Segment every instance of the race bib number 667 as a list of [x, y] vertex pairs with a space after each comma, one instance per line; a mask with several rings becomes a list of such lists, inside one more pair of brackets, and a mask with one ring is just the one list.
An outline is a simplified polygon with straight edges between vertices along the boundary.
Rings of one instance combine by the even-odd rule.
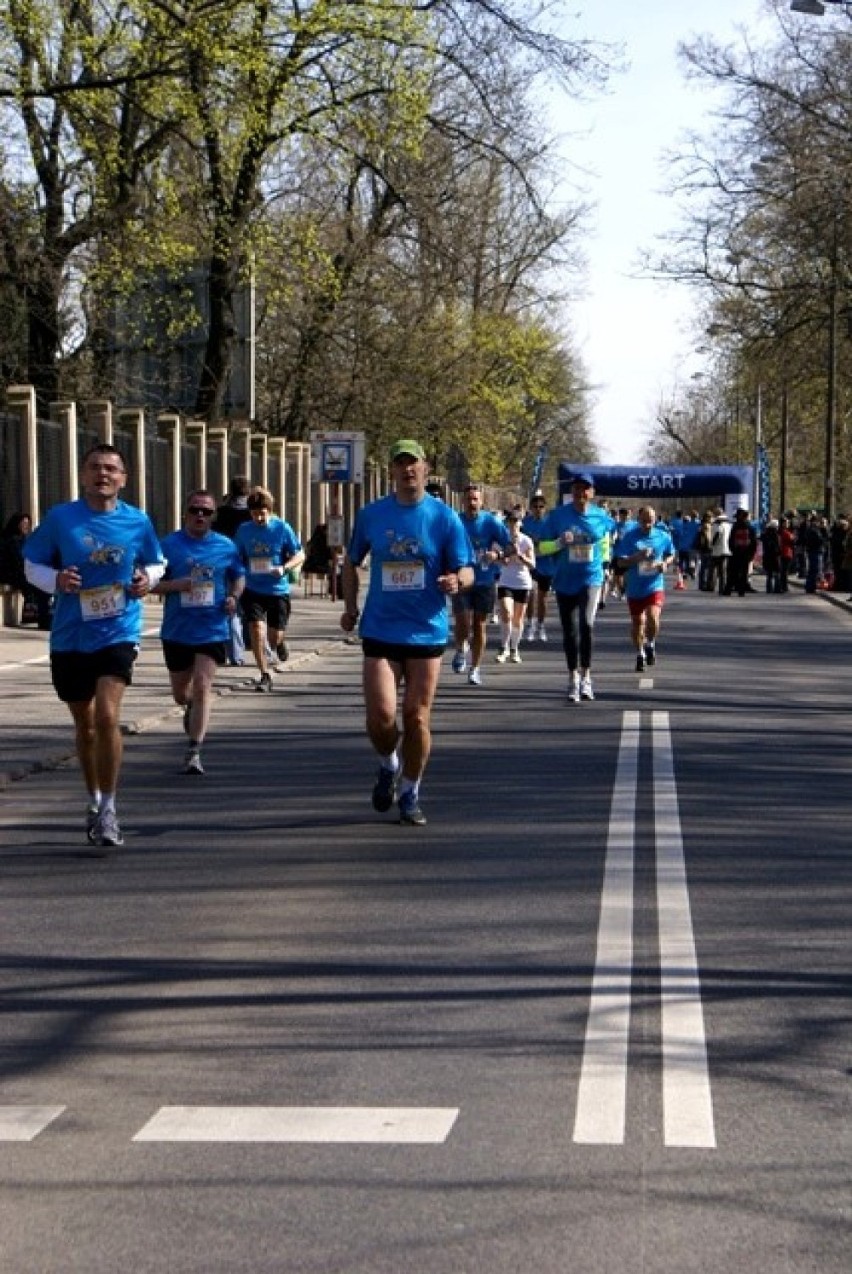
[[398, 591], [423, 590], [425, 581], [425, 571], [423, 562], [411, 561], [413, 562], [383, 562], [382, 567], [382, 591]]

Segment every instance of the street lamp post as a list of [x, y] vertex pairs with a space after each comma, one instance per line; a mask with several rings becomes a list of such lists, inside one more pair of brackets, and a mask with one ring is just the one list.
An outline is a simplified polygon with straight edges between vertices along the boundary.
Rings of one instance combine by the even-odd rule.
[[824, 480], [824, 504], [826, 516], [830, 519], [834, 518], [835, 482], [835, 448], [837, 393], [837, 321], [838, 299], [838, 212], [834, 207], [829, 295], [828, 365], [827, 369]]

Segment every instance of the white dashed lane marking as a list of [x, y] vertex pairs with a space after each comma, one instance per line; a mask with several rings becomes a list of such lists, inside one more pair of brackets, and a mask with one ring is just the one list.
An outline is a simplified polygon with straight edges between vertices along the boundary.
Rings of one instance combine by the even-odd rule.
[[137, 1142], [245, 1142], [432, 1144], [440, 1144], [446, 1140], [459, 1114], [458, 1108], [292, 1107], [240, 1107], [174, 1106], [162, 1108], [132, 1139]]
[[31, 1141], [65, 1110], [66, 1106], [18, 1105], [0, 1106], [0, 1142], [26, 1142]]

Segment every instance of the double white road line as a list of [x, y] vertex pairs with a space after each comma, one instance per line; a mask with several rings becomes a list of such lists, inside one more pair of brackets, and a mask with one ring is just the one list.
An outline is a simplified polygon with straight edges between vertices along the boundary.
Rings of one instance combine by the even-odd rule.
[[[716, 1145], [699, 979], [686, 877], [668, 713], [652, 712], [656, 885], [661, 986], [663, 1133], [666, 1146], [712, 1148]], [[639, 711], [624, 714], [610, 818], [595, 967], [574, 1127], [574, 1142], [590, 1144], [620, 1144], [624, 1142], [633, 963], [633, 914], [636, 802], [641, 719]]]

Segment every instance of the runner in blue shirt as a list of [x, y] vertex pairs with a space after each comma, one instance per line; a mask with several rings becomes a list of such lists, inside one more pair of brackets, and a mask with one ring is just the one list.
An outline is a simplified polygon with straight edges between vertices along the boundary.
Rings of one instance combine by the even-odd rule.
[[463, 490], [464, 509], [460, 517], [473, 550], [474, 580], [472, 588], [453, 596], [455, 652], [452, 664], [453, 672], [462, 673], [467, 669], [467, 652], [470, 648], [470, 666], [468, 684], [481, 685], [481, 663], [487, 643], [487, 623], [497, 604], [497, 584], [503, 552], [509, 546], [511, 539], [508, 529], [496, 515], [482, 509], [483, 493], [479, 484], [470, 483]]
[[159, 580], [165, 566], [154, 528], [146, 514], [118, 498], [128, 479], [124, 456], [110, 444], [102, 443], [88, 450], [80, 465], [80, 499], [54, 506], [24, 544], [26, 577], [36, 587], [56, 595], [50, 641], [52, 681], [60, 700], [67, 704], [75, 726], [77, 754], [89, 798], [86, 814], [86, 836], [92, 844], [110, 847], [124, 844], [115, 804], [122, 757], [120, 714], [124, 692], [130, 683], [141, 636], [143, 612], [142, 599]]
[[556, 507], [546, 517], [540, 533], [539, 552], [556, 554], [554, 585], [563, 633], [563, 644], [569, 675], [568, 699], [572, 702], [595, 699], [591, 678], [592, 648], [592, 632], [604, 579], [603, 540], [615, 527], [615, 521], [608, 513], [593, 504], [594, 484], [589, 472], [580, 472], [572, 476], [570, 502]]
[[189, 738], [183, 768], [186, 774], [203, 775], [200, 749], [208, 730], [212, 701], [212, 688], [217, 666], [226, 664], [232, 619], [244, 586], [245, 570], [233, 539], [210, 530], [216, 511], [215, 496], [209, 491], [201, 488], [188, 495], [184, 515], [184, 526], [162, 540], [162, 549], [169, 565], [156, 590], [165, 597], [161, 639], [174, 701], [184, 709], [184, 727]]
[[304, 552], [294, 529], [285, 521], [273, 515], [274, 501], [271, 492], [262, 487], [254, 487], [246, 500], [252, 520], [239, 526], [234, 539], [247, 572], [242, 607], [250, 627], [252, 651], [261, 675], [255, 689], [261, 692], [272, 692], [273, 682], [267, 655], [267, 642], [281, 660], [286, 658], [284, 635], [291, 612], [289, 571], [297, 569], [304, 561]]
[[626, 573], [626, 592], [631, 619], [631, 633], [633, 644], [636, 648], [636, 672], [644, 672], [647, 665], [656, 663], [656, 640], [659, 630], [665, 588], [664, 571], [675, 555], [675, 546], [671, 535], [664, 529], [656, 525], [656, 512], [651, 506], [644, 506], [638, 510], [637, 525], [623, 536], [619, 544], [618, 555], [619, 564]]
[[[472, 552], [459, 516], [441, 501], [426, 493], [427, 464], [423, 448], [413, 439], [399, 439], [389, 450], [394, 493], [366, 506], [358, 513], [343, 566], [342, 585], [344, 608], [340, 626], [350, 633], [358, 621], [359, 566], [370, 556], [369, 588], [360, 625], [364, 662], [363, 678], [368, 736], [381, 761], [372, 795], [373, 808], [382, 813], [390, 809], [398, 792], [399, 822], [422, 826], [426, 821], [419, 804], [419, 787], [431, 750], [430, 716], [448, 636], [446, 597], [473, 583]], [[404, 682], [401, 727], [397, 723], [398, 688]]]

